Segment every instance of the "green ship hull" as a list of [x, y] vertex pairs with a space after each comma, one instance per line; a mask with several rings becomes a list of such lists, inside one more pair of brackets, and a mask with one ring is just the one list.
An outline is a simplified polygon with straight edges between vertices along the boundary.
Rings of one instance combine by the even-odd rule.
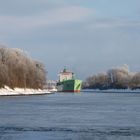
[[57, 85], [57, 90], [60, 92], [80, 92], [81, 90], [82, 81], [80, 80], [75, 79], [71, 79], [69, 80], [65, 80], [61, 82], [58, 82]]

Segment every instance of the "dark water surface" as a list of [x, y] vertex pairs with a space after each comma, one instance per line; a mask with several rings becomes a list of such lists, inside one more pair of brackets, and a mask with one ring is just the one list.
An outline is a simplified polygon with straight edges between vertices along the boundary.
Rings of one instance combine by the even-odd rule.
[[78, 94], [68, 93], [58, 93], [50, 95], [36, 96], [22, 96], [4, 97], [0, 97], [0, 140], [140, 140], [140, 94], [126, 93], [91, 93], [82, 93]]

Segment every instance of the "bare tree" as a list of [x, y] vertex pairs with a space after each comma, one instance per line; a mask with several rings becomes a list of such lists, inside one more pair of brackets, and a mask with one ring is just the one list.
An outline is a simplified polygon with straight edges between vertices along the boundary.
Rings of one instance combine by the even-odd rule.
[[129, 71], [129, 67], [127, 65], [123, 65], [123, 66], [111, 69], [106, 72], [108, 73], [102, 73], [88, 77], [84, 83], [85, 86], [83, 87], [90, 88], [95, 88], [102, 89], [115, 88], [120, 89], [124, 88], [122, 89], [130, 88], [134, 89], [135, 88], [140, 88], [140, 73], [137, 73], [135, 74]]
[[2, 46], [1, 48], [0, 46], [0, 87], [2, 87], [5, 85], [6, 85], [12, 88], [16, 87], [29, 88], [43, 88], [43, 84], [45, 83], [46, 79], [46, 75], [45, 68], [42, 63], [36, 61], [32, 59], [23, 51], [19, 49], [15, 48], [7, 48]]
[[140, 88], [140, 72], [139, 72], [135, 74], [134, 74], [130, 83], [131, 88], [134, 89]]

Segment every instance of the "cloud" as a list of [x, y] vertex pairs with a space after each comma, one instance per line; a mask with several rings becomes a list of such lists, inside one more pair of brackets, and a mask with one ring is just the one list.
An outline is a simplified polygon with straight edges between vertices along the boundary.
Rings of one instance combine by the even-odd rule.
[[98, 19], [93, 21], [88, 27], [90, 29], [111, 29], [115, 28], [128, 27], [140, 27], [140, 21], [136, 20], [121, 19], [117, 19], [117, 18], [115, 19]]
[[91, 15], [93, 11], [87, 8], [76, 6], [70, 6], [68, 7], [61, 8], [51, 11], [49, 11], [51, 12], [47, 14], [48, 16], [47, 15], [48, 19], [48, 24], [52, 25], [53, 24], [63, 23], [68, 22], [75, 22], [80, 21], [84, 19], [90, 15], [90, 13]]
[[55, 9], [53, 9], [46, 11], [45, 12], [34, 15], [28, 16], [21, 16], [23, 17], [15, 16], [0, 16], [0, 31], [3, 30], [14, 31], [21, 30], [19, 31], [23, 30], [23, 31], [36, 28], [43, 26], [49, 27], [50, 26], [55, 26], [55, 25], [68, 23], [75, 22], [79, 22], [85, 19], [91, 14], [93, 13], [93, 11], [87, 8], [82, 7], [78, 6], [66, 6], [68, 7], [63, 7]]

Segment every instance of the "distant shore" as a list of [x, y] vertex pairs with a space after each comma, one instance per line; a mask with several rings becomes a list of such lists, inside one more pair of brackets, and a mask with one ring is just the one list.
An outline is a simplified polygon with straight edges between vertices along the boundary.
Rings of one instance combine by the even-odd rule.
[[82, 92], [89, 92], [102, 93], [140, 93], [140, 89], [130, 90], [132, 89], [109, 89], [105, 90], [93, 89], [83, 89]]

